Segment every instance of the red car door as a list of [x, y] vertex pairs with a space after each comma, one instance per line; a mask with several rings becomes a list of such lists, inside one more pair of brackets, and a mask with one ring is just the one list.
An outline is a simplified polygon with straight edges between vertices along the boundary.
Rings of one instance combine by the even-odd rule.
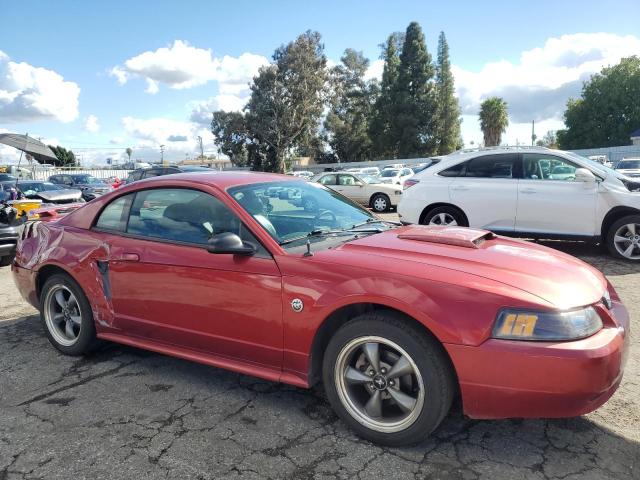
[[244, 238], [257, 242], [247, 229], [219, 200], [204, 192], [186, 189], [152, 189], [138, 192], [132, 202], [126, 232], [122, 235], [110, 235], [109, 274], [113, 307], [116, 317], [116, 327], [124, 334], [235, 359], [243, 360], [277, 368], [281, 367], [283, 343], [281, 275], [275, 262], [262, 246], [254, 256], [208, 253], [205, 240], [213, 233], [233, 230]]

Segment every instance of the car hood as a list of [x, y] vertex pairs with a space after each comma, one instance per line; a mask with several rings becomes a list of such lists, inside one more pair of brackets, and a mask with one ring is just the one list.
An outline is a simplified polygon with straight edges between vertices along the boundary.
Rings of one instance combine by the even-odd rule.
[[76, 200], [80, 198], [82, 194], [81, 190], [69, 189], [62, 189], [60, 190], [53, 190], [38, 192], [30, 197], [35, 197], [40, 198], [43, 200], [55, 203], [56, 202], [63, 201]]
[[457, 227], [408, 226], [390, 230], [343, 244], [339, 249], [354, 254], [389, 257], [403, 261], [402, 274], [419, 276], [421, 266], [426, 264], [450, 269], [493, 280], [527, 292], [540, 298], [555, 308], [561, 309], [572, 308], [593, 304], [601, 300], [607, 287], [606, 279], [599, 271], [578, 259], [553, 249], [528, 242], [494, 235], [488, 231]]

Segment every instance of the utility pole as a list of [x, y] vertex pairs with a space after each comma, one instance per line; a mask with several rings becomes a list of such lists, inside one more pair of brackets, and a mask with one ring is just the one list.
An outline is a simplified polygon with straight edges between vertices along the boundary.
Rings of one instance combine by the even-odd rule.
[[164, 165], [165, 165], [164, 156], [164, 149], [165, 145], [160, 145], [161, 159], [161, 164]]
[[531, 145], [534, 146], [535, 146], [536, 137], [535, 132], [535, 120], [532, 120], [532, 128], [531, 141]]
[[201, 136], [199, 136], [195, 137], [197, 138], [199, 144], [200, 152], [200, 156], [201, 160], [204, 156], [203, 147], [203, 140]]

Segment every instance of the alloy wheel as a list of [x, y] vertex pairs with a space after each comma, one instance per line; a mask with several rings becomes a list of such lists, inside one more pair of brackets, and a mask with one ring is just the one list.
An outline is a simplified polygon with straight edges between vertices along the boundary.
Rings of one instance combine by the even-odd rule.
[[429, 220], [428, 225], [439, 225], [443, 226], [446, 225], [457, 226], [458, 224], [454, 217], [451, 214], [442, 212], [444, 213], [439, 213], [435, 215]]
[[81, 326], [81, 313], [79, 304], [76, 298], [69, 288], [63, 285], [56, 285], [49, 290], [45, 299], [44, 306], [44, 315], [46, 324], [48, 329], [55, 341], [64, 346], [71, 346], [76, 343], [80, 334]]
[[414, 361], [400, 346], [385, 338], [374, 336], [366, 336], [353, 339], [343, 347], [338, 356], [335, 367], [335, 380], [337, 393], [342, 403], [351, 416], [366, 427], [379, 432], [390, 433], [404, 430], [414, 423], [422, 412], [425, 398], [424, 383], [421, 374]]
[[640, 259], [640, 224], [631, 223], [620, 226], [614, 235], [614, 239], [613, 239], [615, 248], [619, 254], [628, 259], [632, 260], [636, 260]]

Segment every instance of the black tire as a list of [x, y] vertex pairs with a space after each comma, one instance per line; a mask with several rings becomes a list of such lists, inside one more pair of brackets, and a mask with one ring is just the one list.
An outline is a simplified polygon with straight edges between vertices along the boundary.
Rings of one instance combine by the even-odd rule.
[[8, 255], [6, 256], [0, 257], [0, 267], [8, 266], [12, 263], [14, 256], [12, 255]]
[[[619, 219], [611, 225], [606, 234], [606, 245], [611, 255], [617, 258], [632, 262], [640, 262], [640, 215], [629, 215]], [[631, 252], [631, 256], [625, 256], [616, 246], [615, 238], [616, 234], [629, 237], [629, 242], [618, 245], [625, 246], [635, 245]], [[624, 227], [631, 224], [635, 224], [635, 235], [630, 231]]]
[[385, 194], [379, 193], [375, 193], [372, 197], [370, 201], [370, 205], [373, 210], [378, 213], [381, 213], [389, 211], [391, 207], [391, 202], [389, 197]]
[[[323, 360], [323, 382], [328, 399], [336, 412], [359, 436], [376, 443], [391, 446], [411, 445], [423, 441], [441, 422], [450, 409], [455, 389], [455, 376], [449, 360], [438, 341], [418, 327], [411, 324], [403, 317], [391, 311], [378, 311], [360, 315], [342, 326], [331, 338], [325, 352]], [[363, 420], [350, 412], [349, 401], [341, 399], [341, 392], [345, 392], [336, 376], [336, 370], [341, 368], [340, 359], [345, 351], [356, 342], [370, 338], [382, 338], [399, 346], [411, 359], [419, 372], [424, 388], [423, 401], [415, 406], [411, 421], [399, 431], [386, 432], [367, 426]], [[366, 401], [366, 394], [372, 395], [374, 382], [367, 386], [349, 386], [349, 388], [368, 388], [362, 395]], [[394, 408], [394, 403], [387, 392], [387, 401], [385, 409]], [[384, 380], [389, 392], [393, 384], [392, 380]], [[380, 350], [381, 366], [384, 351]], [[399, 386], [403, 377], [397, 377]]]
[[435, 219], [435, 225], [446, 225], [446, 223], [438, 223], [440, 218], [453, 218], [456, 225], [466, 227], [468, 225], [462, 213], [457, 209], [453, 207], [444, 206], [434, 208], [427, 212], [421, 220], [421, 224], [425, 225], [429, 225]]
[[[83, 291], [76, 281], [66, 274], [54, 274], [45, 281], [40, 298], [40, 309], [41, 319], [48, 339], [53, 346], [65, 355], [76, 356], [87, 354], [96, 348], [99, 343], [96, 337], [95, 325], [91, 307]], [[77, 334], [77, 338], [71, 345], [65, 345], [56, 339], [56, 335], [51, 330], [51, 322], [48, 322], [46, 317], [49, 315], [46, 311], [49, 307], [48, 303], [57, 301], [53, 298], [56, 290], [66, 290], [73, 294], [76, 300], [80, 315], [79, 331]]]

